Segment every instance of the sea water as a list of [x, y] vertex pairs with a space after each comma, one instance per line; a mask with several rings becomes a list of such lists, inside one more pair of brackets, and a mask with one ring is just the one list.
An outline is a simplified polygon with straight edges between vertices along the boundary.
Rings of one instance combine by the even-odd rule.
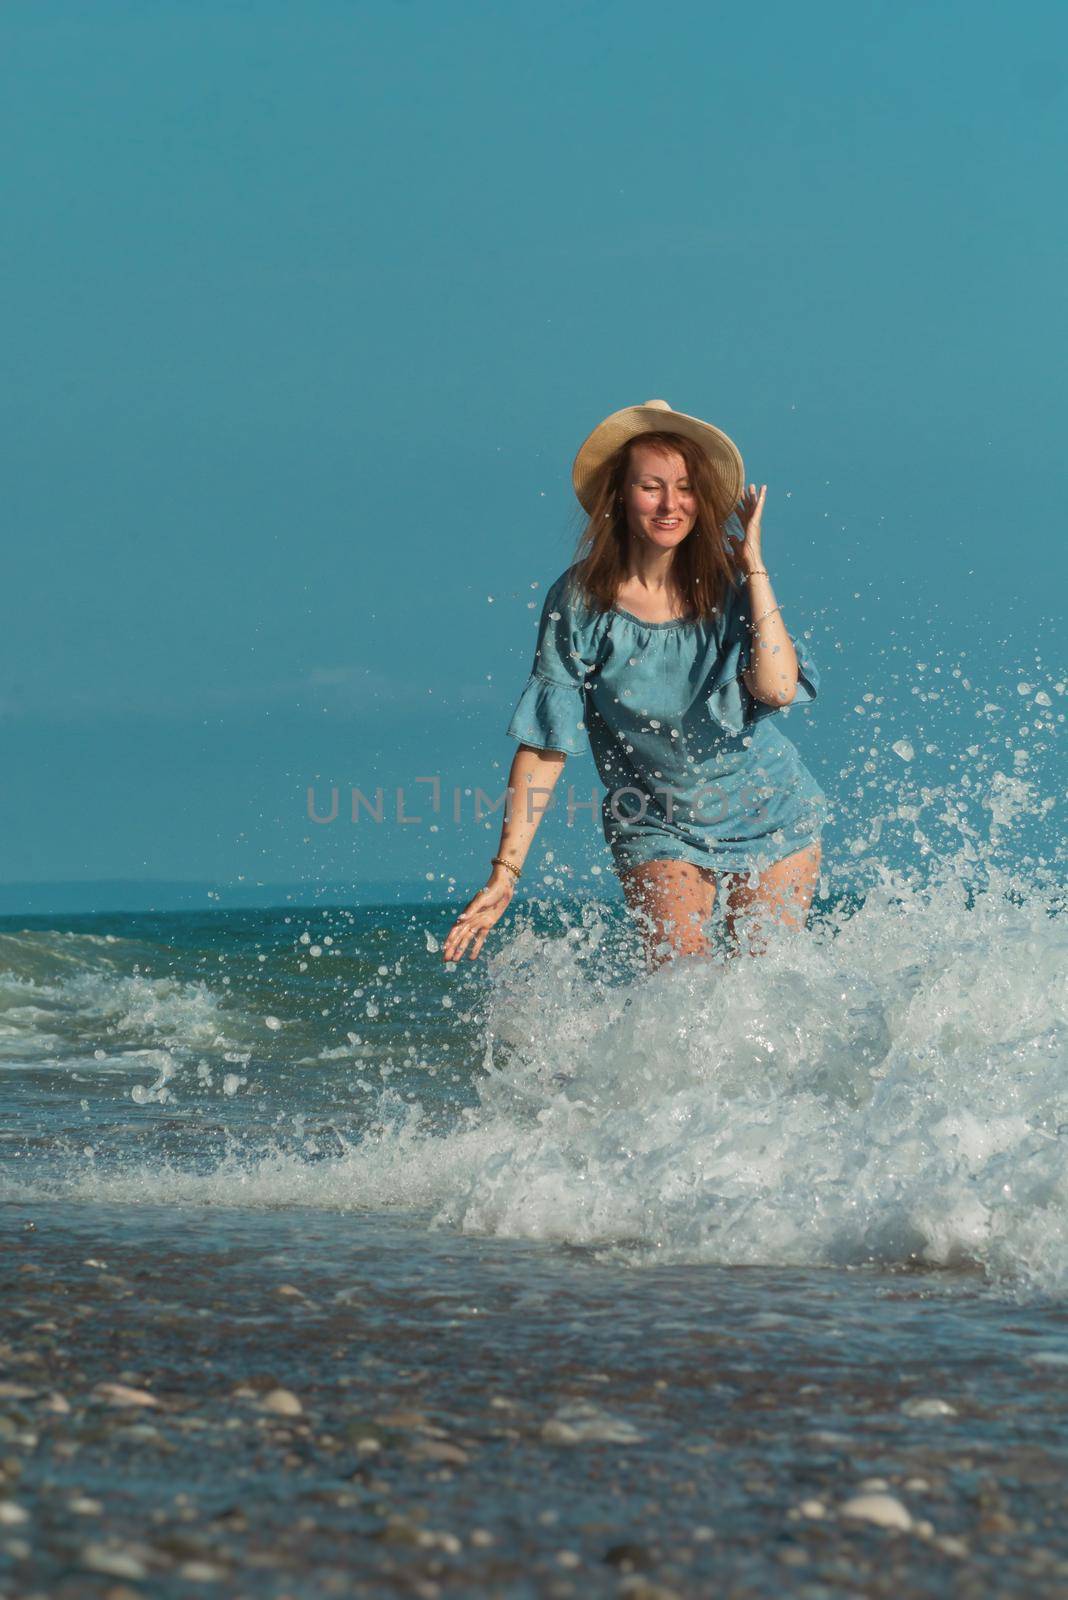
[[980, 891], [951, 880], [912, 888], [889, 875], [862, 900], [817, 909], [807, 934], [776, 939], [761, 959], [687, 960], [642, 973], [618, 905], [544, 900], [516, 909], [479, 963], [444, 964], [439, 949], [456, 910], [426, 905], [258, 911], [6, 920], [0, 938], [5, 1113], [0, 1148], [0, 1197], [407, 1213], [463, 1234], [577, 1244], [617, 1263], [974, 1268], [1007, 1290], [1068, 1290], [1068, 929], [1058, 885], [1025, 888], [1008, 873], [992, 873]]
[[[893, 870], [873, 856], [848, 893], [824, 879], [807, 932], [773, 937], [760, 959], [714, 954], [647, 972], [622, 906], [549, 882], [515, 903], [477, 963], [444, 964], [440, 948], [460, 902], [4, 919], [0, 934], [0, 1050], [4, 1064], [0, 1202], [7, 1227], [4, 1347], [16, 1362], [14, 1438], [33, 1437], [57, 1384], [78, 1428], [71, 1467], [62, 1441], [21, 1479], [25, 1504], [130, 1493], [125, 1433], [92, 1433], [108, 1383], [143, 1384], [154, 1402], [139, 1448], [172, 1452], [166, 1475], [144, 1476], [122, 1554], [161, 1582], [178, 1570], [143, 1531], [179, 1503], [228, 1505], [240, 1480], [226, 1430], [264, 1429], [264, 1393], [296, 1395], [297, 1420], [271, 1421], [279, 1466], [321, 1497], [297, 1554], [282, 1511], [264, 1511], [277, 1571], [259, 1592], [285, 1594], [296, 1562], [307, 1593], [331, 1593], [331, 1570], [448, 1587], [449, 1571], [497, 1593], [614, 1593], [626, 1572], [645, 1570], [679, 1593], [728, 1574], [751, 1593], [774, 1592], [786, 1563], [827, 1593], [863, 1558], [875, 1582], [886, 1556], [845, 1508], [863, 1494], [894, 1500], [912, 1541], [893, 1545], [896, 1577], [916, 1593], [946, 1593], [955, 1563], [1000, 1573], [1001, 1592], [1056, 1592], [1068, 1573], [1068, 1546], [1047, 1497], [1065, 1467], [1068, 1366], [1068, 925], [1058, 864], [1004, 845], [1013, 802], [1004, 788], [985, 841], [972, 832], [916, 868]], [[81, 1557], [53, 1533], [42, 1541], [51, 1593]], [[204, 1538], [207, 1566], [248, 1558], [235, 1531]], [[390, 1547], [396, 1517], [410, 1518], [412, 1571]], [[353, 1533], [380, 1541], [340, 1555], [331, 1541]], [[15, 1530], [12, 1560], [29, 1559], [31, 1541]], [[428, 1506], [442, 1539], [419, 1542]]]

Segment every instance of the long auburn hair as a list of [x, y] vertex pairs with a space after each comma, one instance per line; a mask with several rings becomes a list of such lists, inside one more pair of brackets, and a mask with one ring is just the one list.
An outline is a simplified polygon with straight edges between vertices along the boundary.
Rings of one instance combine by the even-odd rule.
[[704, 619], [721, 608], [729, 589], [738, 582], [740, 568], [726, 543], [725, 524], [734, 507], [727, 505], [706, 453], [696, 441], [672, 431], [647, 431], [630, 438], [602, 464], [594, 481], [594, 504], [578, 544], [573, 578], [588, 605], [598, 611], [611, 610], [628, 571], [629, 532], [625, 510], [620, 499], [629, 470], [631, 448], [639, 444], [679, 453], [686, 463], [697, 509], [694, 525], [686, 539], [676, 548], [671, 570], [673, 585], [688, 613]]

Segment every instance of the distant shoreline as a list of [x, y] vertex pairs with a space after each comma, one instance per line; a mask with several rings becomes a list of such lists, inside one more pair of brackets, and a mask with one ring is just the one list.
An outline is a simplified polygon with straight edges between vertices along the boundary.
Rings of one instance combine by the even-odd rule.
[[[0, 884], [0, 917], [51, 915], [190, 912], [369, 906], [395, 904], [464, 904], [480, 885], [475, 882], [458, 882], [450, 895], [446, 878], [440, 880], [388, 879], [358, 883], [294, 884], [169, 880], [14, 881]], [[569, 886], [569, 897], [583, 898], [611, 896], [614, 883], [606, 872], [594, 890], [584, 884]]]
[[446, 884], [401, 880], [344, 884], [233, 883], [210, 881], [104, 879], [92, 881], [22, 882], [0, 883], [0, 916], [43, 914], [196, 911], [247, 909], [269, 909], [273, 907], [376, 904], [407, 901], [427, 903], [447, 900]]

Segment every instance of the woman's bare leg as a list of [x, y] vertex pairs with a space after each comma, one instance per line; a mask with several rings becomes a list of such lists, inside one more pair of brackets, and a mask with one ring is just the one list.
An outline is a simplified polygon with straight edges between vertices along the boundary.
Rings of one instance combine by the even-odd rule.
[[817, 840], [813, 845], [773, 864], [762, 873], [756, 887], [751, 886], [747, 876], [730, 875], [726, 884], [725, 921], [734, 952], [738, 954], [736, 920], [745, 920], [749, 935], [749, 955], [764, 954], [767, 947], [763, 935], [767, 925], [774, 924], [800, 930], [806, 926], [808, 913], [818, 880], [821, 856], [821, 844]]
[[626, 903], [636, 918], [642, 931], [647, 967], [654, 969], [675, 957], [711, 953], [703, 928], [713, 908], [716, 894], [716, 876], [707, 869], [675, 859], [659, 859], [627, 869], [621, 876]]

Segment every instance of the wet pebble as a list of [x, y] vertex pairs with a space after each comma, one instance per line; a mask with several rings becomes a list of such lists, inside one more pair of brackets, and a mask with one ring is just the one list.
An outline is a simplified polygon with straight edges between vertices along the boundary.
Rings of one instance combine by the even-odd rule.
[[986, 1533], [1010, 1533], [1015, 1531], [1016, 1523], [1012, 1517], [1003, 1512], [995, 1510], [984, 1512], [977, 1524], [979, 1531]]
[[0, 1526], [10, 1527], [22, 1525], [29, 1521], [29, 1513], [25, 1508], [13, 1501], [0, 1501]]
[[158, 1407], [160, 1403], [158, 1399], [145, 1390], [118, 1383], [102, 1383], [97, 1385], [93, 1391], [93, 1397], [115, 1407]]
[[466, 1465], [470, 1459], [468, 1452], [458, 1446], [445, 1441], [430, 1438], [421, 1440], [415, 1444], [410, 1453], [412, 1459], [451, 1465]]
[[414, 1410], [401, 1409], [375, 1418], [374, 1423], [382, 1428], [411, 1429], [427, 1429], [429, 1420], [424, 1412]]
[[283, 1388], [276, 1388], [265, 1394], [260, 1402], [261, 1409], [273, 1414], [281, 1416], [298, 1416], [303, 1414], [303, 1408], [302, 1403], [296, 1395], [290, 1391]]
[[969, 1547], [964, 1540], [954, 1536], [946, 1535], [939, 1537], [933, 1541], [936, 1547], [948, 1555], [963, 1559], [970, 1554]]
[[422, 1546], [441, 1549], [449, 1554], [456, 1555], [462, 1553], [463, 1545], [458, 1536], [446, 1530], [423, 1530], [419, 1541]]
[[618, 1569], [623, 1572], [636, 1571], [648, 1568], [652, 1563], [651, 1554], [645, 1546], [635, 1542], [624, 1542], [608, 1548], [603, 1558], [605, 1563]]
[[561, 1444], [596, 1443], [611, 1443], [628, 1444], [641, 1442], [642, 1436], [635, 1427], [624, 1419], [616, 1417], [589, 1402], [576, 1402], [560, 1408], [542, 1427], [541, 1436], [546, 1442]]
[[183, 1563], [178, 1569], [179, 1576], [191, 1582], [213, 1582], [220, 1581], [227, 1576], [227, 1570], [219, 1565], [201, 1560], [191, 1560]]
[[85, 1546], [81, 1551], [80, 1564], [84, 1570], [112, 1576], [134, 1580], [144, 1579], [148, 1574], [148, 1568], [140, 1557], [131, 1551], [93, 1543]]
[[903, 1402], [900, 1409], [904, 1415], [915, 1418], [920, 1418], [958, 1415], [955, 1407], [941, 1398], [933, 1397], [914, 1397]]
[[683, 1600], [676, 1590], [638, 1576], [624, 1578], [617, 1592], [628, 1600]]
[[423, 1532], [410, 1518], [400, 1514], [388, 1516], [383, 1527], [377, 1535], [384, 1543], [417, 1546], [421, 1543], [421, 1536]]
[[817, 1499], [807, 1499], [799, 1503], [797, 1510], [802, 1516], [812, 1519], [821, 1519], [827, 1517], [827, 1508], [824, 1503]]
[[854, 1496], [840, 1505], [838, 1509], [841, 1516], [864, 1520], [883, 1527], [907, 1530], [913, 1526], [911, 1515], [901, 1501], [887, 1493], [871, 1492]]

